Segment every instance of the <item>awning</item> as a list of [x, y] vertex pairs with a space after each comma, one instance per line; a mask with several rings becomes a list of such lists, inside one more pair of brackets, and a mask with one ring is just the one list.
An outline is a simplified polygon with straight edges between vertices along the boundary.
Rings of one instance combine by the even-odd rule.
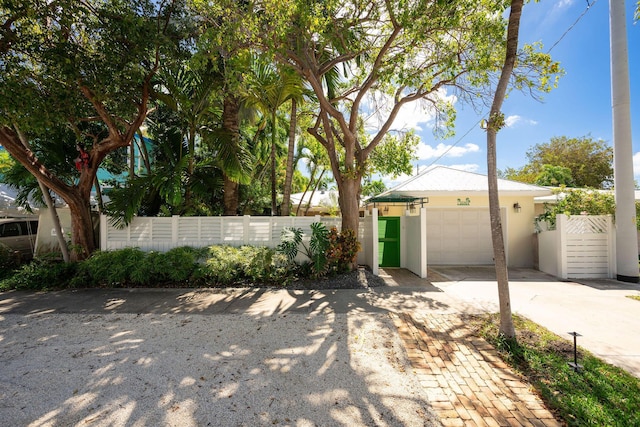
[[387, 204], [396, 205], [394, 204], [408, 205], [418, 203], [422, 206], [429, 201], [427, 197], [416, 197], [404, 195], [398, 195], [386, 194], [388, 195], [376, 196], [368, 199], [365, 203], [368, 205], [373, 204], [374, 206], [377, 204]]

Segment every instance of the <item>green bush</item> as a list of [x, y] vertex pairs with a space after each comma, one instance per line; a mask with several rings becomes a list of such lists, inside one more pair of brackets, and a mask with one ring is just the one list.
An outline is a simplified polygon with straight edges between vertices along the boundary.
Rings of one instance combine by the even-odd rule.
[[183, 284], [189, 281], [193, 277], [195, 272], [199, 269], [199, 262], [203, 259], [206, 254], [206, 250], [199, 249], [188, 247], [180, 247], [169, 250], [165, 253], [152, 251], [147, 253], [145, 257], [137, 268], [132, 271], [130, 280], [133, 285], [140, 286], [149, 286], [155, 283], [162, 284], [170, 283], [177, 284]]
[[328, 235], [329, 245], [327, 252], [327, 263], [331, 272], [336, 273], [344, 273], [350, 271], [357, 257], [360, 247], [356, 234], [352, 229], [347, 229], [339, 233], [333, 226]]
[[35, 259], [28, 264], [23, 265], [20, 269], [16, 270], [14, 274], [0, 282], [0, 290], [4, 291], [12, 289], [21, 290], [44, 290], [64, 288], [68, 286], [69, 282], [75, 275], [78, 264], [74, 263], [67, 263], [45, 259]]
[[0, 280], [4, 278], [9, 276], [13, 271], [19, 267], [19, 257], [17, 257], [14, 251], [4, 244], [0, 244]]
[[31, 264], [25, 265], [10, 276], [0, 282], [0, 290], [17, 289], [41, 290], [57, 288], [151, 286], [187, 286], [191, 287], [212, 286], [240, 286], [255, 284], [286, 284], [294, 275], [294, 266], [287, 262], [286, 256], [265, 247], [242, 246], [238, 248], [227, 246], [212, 246], [208, 248], [179, 247], [164, 253], [152, 251], [147, 253], [137, 248], [127, 248], [113, 251], [97, 252], [89, 259], [76, 263], [67, 264], [49, 259], [36, 259]]
[[228, 286], [250, 283], [263, 284], [285, 283], [291, 272], [287, 265], [285, 255], [277, 254], [274, 250], [264, 247], [242, 246], [238, 248], [229, 246], [211, 246], [209, 250], [209, 256], [206, 262], [205, 279], [209, 284]]
[[306, 270], [310, 266], [310, 272], [309, 276], [316, 277], [325, 276], [328, 270], [327, 260], [327, 252], [329, 248], [329, 232], [324, 224], [319, 222], [315, 222], [310, 225], [312, 232], [309, 242], [309, 246], [305, 245], [303, 241], [303, 231], [299, 228], [284, 228], [281, 235], [281, 242], [277, 249], [278, 252], [286, 256], [289, 262], [292, 264], [299, 251], [300, 245], [304, 254], [311, 261], [307, 266], [306, 262], [302, 267]]
[[94, 287], [98, 286], [121, 287], [131, 283], [131, 278], [143, 263], [146, 254], [138, 248], [126, 248], [113, 251], [96, 252], [89, 258], [83, 262], [79, 263], [77, 275], [70, 282], [71, 287]]

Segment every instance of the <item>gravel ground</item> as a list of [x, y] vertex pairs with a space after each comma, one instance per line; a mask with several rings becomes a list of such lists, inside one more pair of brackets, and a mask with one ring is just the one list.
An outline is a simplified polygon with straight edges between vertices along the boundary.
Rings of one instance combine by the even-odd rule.
[[411, 368], [398, 334], [387, 314], [357, 311], [341, 314], [322, 306], [310, 313], [280, 313], [269, 315], [236, 314], [202, 315], [165, 313], [55, 314], [47, 311], [0, 315], [0, 425], [13, 426], [398, 426], [422, 426], [437, 425], [423, 389]]

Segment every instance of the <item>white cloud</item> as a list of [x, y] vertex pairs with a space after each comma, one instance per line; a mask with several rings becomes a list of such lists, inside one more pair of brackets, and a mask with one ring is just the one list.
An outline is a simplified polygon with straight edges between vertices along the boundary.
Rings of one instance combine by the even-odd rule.
[[441, 156], [456, 157], [460, 157], [469, 153], [480, 152], [480, 147], [476, 144], [468, 143], [463, 146], [458, 146], [446, 145], [440, 142], [435, 148], [427, 144], [421, 143], [418, 148], [417, 153], [419, 160], [426, 160], [434, 158], [440, 158]]
[[559, 0], [554, 6], [554, 7], [556, 10], [570, 7], [574, 2], [574, 0]]
[[509, 128], [511, 128], [515, 126], [520, 123], [522, 123], [530, 125], [537, 125], [538, 122], [534, 120], [530, 119], [523, 118], [522, 116], [516, 115], [511, 115], [505, 118], [505, 125]]
[[[420, 131], [424, 129], [424, 126], [431, 127], [436, 116], [432, 102], [425, 100], [418, 100], [403, 105], [400, 109], [391, 126], [391, 130], [402, 131], [413, 130]], [[370, 132], [376, 132], [385, 123], [394, 105], [393, 98], [380, 92], [376, 92], [367, 98], [363, 106], [363, 115], [365, 126]], [[439, 102], [454, 104], [457, 100], [456, 95], [447, 95], [446, 89], [441, 89], [433, 94], [434, 98]]]

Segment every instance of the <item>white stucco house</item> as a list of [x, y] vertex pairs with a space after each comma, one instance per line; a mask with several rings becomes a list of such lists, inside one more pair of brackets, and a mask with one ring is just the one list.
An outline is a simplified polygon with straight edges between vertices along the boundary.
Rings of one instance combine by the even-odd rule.
[[[493, 254], [490, 224], [487, 176], [442, 166], [432, 166], [391, 189], [365, 202], [369, 213], [374, 207], [378, 209], [380, 250], [379, 262], [382, 267], [389, 266], [405, 267], [401, 261], [407, 258], [401, 253], [396, 256], [384, 256], [388, 223], [388, 218], [399, 218], [418, 215], [423, 207], [426, 214], [425, 232], [407, 234], [400, 229], [398, 234], [400, 241], [391, 252], [407, 247], [401, 240], [425, 239], [426, 243], [426, 259], [428, 265], [474, 265], [493, 264]], [[548, 188], [500, 179], [498, 185], [508, 267], [533, 267], [535, 260], [534, 220], [535, 212], [534, 198], [552, 194]]]

